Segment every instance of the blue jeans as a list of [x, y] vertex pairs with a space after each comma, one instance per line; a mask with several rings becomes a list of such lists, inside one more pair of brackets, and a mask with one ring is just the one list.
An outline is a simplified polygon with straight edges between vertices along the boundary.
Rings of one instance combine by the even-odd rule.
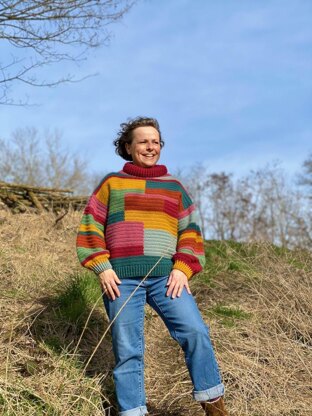
[[[172, 336], [183, 349], [186, 363], [193, 385], [193, 398], [198, 401], [204, 401], [224, 395], [224, 388], [209, 336], [209, 330], [201, 316], [194, 298], [184, 288], [180, 298], [166, 297], [168, 275], [163, 277], [150, 277], [145, 280], [130, 300], [112, 325], [111, 329], [113, 348], [116, 364], [113, 374], [120, 416], [141, 416], [147, 413], [144, 383], [144, 307], [146, 302], [160, 315]], [[113, 301], [104, 295], [105, 308], [109, 319], [113, 320], [122, 305], [141, 281], [141, 278], [123, 278], [119, 288], [121, 296]]]

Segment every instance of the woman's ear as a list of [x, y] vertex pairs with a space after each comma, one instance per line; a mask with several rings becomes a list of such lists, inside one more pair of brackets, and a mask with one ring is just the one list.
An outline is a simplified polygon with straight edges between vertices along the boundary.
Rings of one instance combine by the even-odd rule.
[[125, 143], [125, 148], [128, 154], [130, 155], [131, 153], [130, 148], [130, 144], [129, 143]]

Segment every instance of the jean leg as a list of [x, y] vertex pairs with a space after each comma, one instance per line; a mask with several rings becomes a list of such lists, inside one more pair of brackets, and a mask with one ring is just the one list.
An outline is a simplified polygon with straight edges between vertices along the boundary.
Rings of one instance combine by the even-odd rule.
[[[146, 288], [140, 287], [131, 298], [113, 323], [111, 330], [113, 349], [116, 364], [113, 373], [117, 400], [119, 407], [119, 415], [124, 416], [137, 416], [147, 414], [144, 384], [144, 308], [146, 301]], [[123, 279], [119, 288], [121, 296], [113, 301], [104, 295], [103, 298], [106, 311], [110, 321], [113, 320], [120, 309], [131, 293], [139, 283], [141, 279]]]
[[147, 301], [154, 310], [161, 316], [171, 335], [179, 344], [182, 348], [184, 352], [186, 362], [194, 388], [193, 393], [194, 398], [199, 401], [203, 401], [215, 398], [224, 394], [224, 387], [209, 335], [209, 329], [202, 318], [196, 303], [192, 295], [188, 294], [185, 288], [179, 298], [173, 298], [166, 296], [168, 275], [167, 277], [149, 279], [148, 284]]

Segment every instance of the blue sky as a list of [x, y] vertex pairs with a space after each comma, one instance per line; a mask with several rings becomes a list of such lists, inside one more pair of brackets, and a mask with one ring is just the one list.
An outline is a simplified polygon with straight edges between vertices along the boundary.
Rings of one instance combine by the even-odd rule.
[[[122, 21], [110, 26], [113, 35], [109, 46], [90, 51], [86, 61], [79, 66], [65, 64], [47, 69], [44, 76], [61, 76], [70, 72], [79, 78], [89, 74], [99, 74], [79, 83], [62, 85], [51, 89], [30, 88], [15, 83], [13, 91], [15, 98], [24, 98], [25, 94], [38, 106], [22, 107], [0, 106], [0, 137], [9, 139], [12, 131], [18, 127], [34, 126], [40, 131], [57, 129], [61, 131], [64, 146], [90, 160], [90, 168], [98, 173], [121, 169], [124, 161], [116, 156], [112, 144], [120, 124], [128, 118], [143, 115], [157, 117], [166, 143], [160, 161], [173, 170], [184, 168], [200, 163], [211, 171], [227, 171], [239, 175], [260, 167], [273, 160], [279, 159], [290, 174], [298, 171], [303, 161], [312, 150], [312, 0], [156, 0], [139, 0]], [[2, 56], [15, 51], [1, 44]]]

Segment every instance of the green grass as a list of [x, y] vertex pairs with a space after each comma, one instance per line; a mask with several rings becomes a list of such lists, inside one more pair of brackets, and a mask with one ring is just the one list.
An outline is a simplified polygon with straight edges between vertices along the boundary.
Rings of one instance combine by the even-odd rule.
[[8, 288], [5, 293], [5, 296], [8, 298], [24, 300], [25, 298], [24, 294], [21, 294], [20, 290], [15, 288]]
[[277, 256], [284, 257], [287, 255], [289, 255], [291, 252], [291, 250], [285, 247], [277, 246], [272, 244], [272, 248], [274, 252]]
[[307, 266], [300, 261], [294, 258], [287, 260], [288, 264], [290, 264], [290, 265], [295, 267], [295, 268], [308, 271], [308, 270]]
[[[304, 263], [300, 260], [298, 258], [298, 254], [295, 250], [291, 250], [285, 247], [280, 247], [272, 244], [272, 248], [275, 255], [283, 259], [284, 260], [290, 265], [297, 269], [308, 271], [309, 271], [311, 266]], [[301, 251], [301, 256], [304, 252], [302, 249]], [[305, 256], [306, 261], [308, 256]]]
[[[96, 277], [93, 273], [83, 270], [66, 277], [68, 278], [60, 284], [55, 295], [47, 300], [47, 305], [44, 310], [33, 323], [32, 331], [38, 343], [41, 343], [52, 352], [59, 355], [64, 353], [65, 355], [73, 350], [82, 332], [86, 335], [99, 332], [97, 331], [103, 326], [104, 322], [103, 318], [104, 308], [100, 286]], [[32, 369], [25, 369], [30, 374]]]
[[57, 353], [61, 353], [62, 352], [64, 348], [60, 339], [55, 335], [53, 336], [45, 336], [45, 338], [44, 342], [48, 348], [50, 348], [53, 352]]
[[223, 305], [220, 304], [215, 307], [211, 309], [215, 314], [236, 319], [247, 319], [251, 317], [251, 314], [246, 312], [242, 310], [238, 307], [230, 307]]
[[252, 316], [252, 314], [244, 311], [239, 307], [238, 306], [232, 307], [234, 306], [227, 306], [223, 304], [219, 304], [214, 307], [209, 309], [208, 309], [207, 313], [211, 316], [217, 317], [222, 325], [229, 327], [232, 327], [236, 325], [237, 321], [241, 320], [250, 319]]
[[15, 246], [14, 248], [15, 252], [19, 253], [24, 254], [28, 252], [28, 249], [26, 247], [20, 246]]
[[2, 414], [8, 416], [12, 414], [31, 414], [37, 416], [43, 415], [50, 416], [56, 416], [60, 414], [53, 406], [52, 404], [48, 403], [30, 388], [26, 388], [21, 386], [16, 386], [15, 388], [11, 387], [7, 388], [6, 392], [9, 398], [12, 395], [16, 400], [10, 400], [10, 404], [8, 407], [8, 402], [3, 396], [1, 401], [0, 399], [1, 409]]
[[102, 301], [100, 287], [98, 282], [95, 276], [87, 271], [83, 271], [70, 277], [67, 285], [61, 289], [55, 300], [56, 300], [58, 307], [58, 314], [62, 319], [66, 319], [69, 323], [77, 324], [81, 324], [84, 320], [86, 316], [86, 313], [90, 311], [96, 303], [100, 304]]
[[222, 273], [241, 273], [247, 276], [254, 273], [250, 259], [254, 259], [257, 255], [257, 248], [253, 244], [248, 245], [230, 240], [229, 241], [207, 240], [205, 244], [206, 264], [203, 272], [200, 274], [199, 279], [203, 282], [209, 285], [212, 285], [211, 280]]
[[51, 416], [56, 416], [60, 412], [56, 412], [52, 405], [48, 403], [43, 399], [36, 394], [32, 392], [29, 390], [23, 390], [19, 392], [19, 396], [20, 404], [24, 403], [24, 404], [29, 406], [30, 403], [32, 408], [33, 407], [34, 414], [39, 416], [43, 414]]
[[239, 274], [244, 277], [256, 279], [259, 271], [259, 259], [262, 256], [268, 260], [268, 258], [275, 259], [283, 263], [287, 263], [296, 269], [307, 271], [311, 270], [310, 254], [302, 250], [298, 251], [278, 246], [271, 244], [268, 246], [261, 243], [243, 243], [230, 240], [225, 241], [215, 240], [205, 240], [206, 265], [203, 271], [199, 276], [199, 280], [209, 285], [212, 285], [212, 279], [217, 278], [222, 274]]

